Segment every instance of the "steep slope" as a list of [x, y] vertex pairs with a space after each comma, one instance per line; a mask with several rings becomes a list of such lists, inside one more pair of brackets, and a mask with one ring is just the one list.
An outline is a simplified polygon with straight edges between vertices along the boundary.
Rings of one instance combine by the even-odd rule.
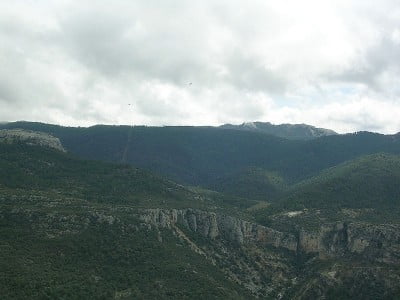
[[321, 128], [317, 128], [313, 126], [305, 124], [282, 124], [276, 125], [269, 122], [247, 122], [239, 125], [225, 124], [220, 126], [220, 128], [259, 132], [277, 136], [288, 139], [301, 140], [307, 140], [317, 138], [323, 136], [336, 135], [337, 133], [333, 130]]

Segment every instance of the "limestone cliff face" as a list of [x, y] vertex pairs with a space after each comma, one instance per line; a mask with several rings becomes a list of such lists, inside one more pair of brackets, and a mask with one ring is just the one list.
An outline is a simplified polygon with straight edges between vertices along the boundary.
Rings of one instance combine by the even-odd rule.
[[242, 244], [259, 243], [273, 246], [277, 248], [284, 248], [295, 252], [297, 248], [297, 238], [293, 235], [280, 232], [273, 229], [232, 217], [220, 214], [193, 209], [176, 210], [176, 209], [167, 210], [159, 209], [149, 209], [142, 211], [139, 217], [141, 220], [156, 226], [164, 228], [170, 228], [179, 225], [189, 230], [197, 233], [204, 237], [212, 239], [219, 238], [242, 245]]
[[308, 253], [318, 253], [321, 258], [342, 256], [348, 254], [355, 255], [359, 255], [370, 260], [394, 264], [400, 264], [400, 226], [396, 225], [377, 225], [361, 223], [353, 223], [347, 224], [339, 221], [338, 223], [321, 226], [320, 231], [311, 233], [302, 230], [299, 235], [299, 250]]
[[[179, 246], [186, 246], [204, 257], [223, 272], [231, 280], [241, 285], [251, 292], [256, 298], [269, 299], [323, 299], [326, 292], [332, 287], [342, 288], [349, 282], [359, 282], [368, 285], [372, 282], [383, 286], [385, 291], [398, 295], [400, 278], [398, 267], [400, 263], [400, 225], [380, 225], [340, 222], [322, 225], [319, 229], [313, 232], [302, 230], [292, 234], [283, 232], [226, 215], [194, 209], [140, 209], [125, 207], [115, 207], [112, 211], [88, 207], [85, 214], [69, 214], [64, 211], [55, 210], [52, 202], [50, 211], [43, 212], [30, 208], [15, 207], [11, 210], [0, 210], [0, 221], [7, 220], [11, 223], [25, 221], [35, 233], [47, 239], [59, 239], [65, 236], [78, 235], [90, 228], [101, 226], [113, 226], [114, 231], [124, 235], [130, 235], [143, 230], [158, 234], [158, 242], [163, 243], [166, 236], [163, 228], [168, 229], [180, 240]], [[320, 259], [334, 258], [326, 261], [326, 266], [314, 268], [315, 256], [301, 256], [305, 253], [318, 255]], [[209, 243], [193, 238], [192, 232], [209, 239]], [[347, 267], [347, 263], [352, 261], [353, 256], [357, 256], [356, 263]], [[119, 212], [134, 217], [127, 219], [121, 218]], [[300, 271], [298, 263], [302, 263]], [[306, 257], [306, 263], [301, 262]]]
[[347, 229], [348, 241], [348, 249], [353, 253], [363, 254], [367, 258], [381, 262], [393, 264], [400, 264], [400, 225], [388, 225], [354, 224], [350, 224]]
[[327, 224], [320, 227], [318, 231], [314, 232], [308, 232], [304, 230], [300, 230], [299, 235], [299, 250], [308, 253], [318, 253], [321, 257], [334, 255], [338, 255], [343, 254], [346, 250], [348, 241], [347, 240], [347, 224], [343, 223], [336, 223], [334, 224]]
[[348, 255], [358, 255], [377, 262], [400, 264], [400, 226], [394, 225], [348, 224], [341, 222], [323, 225], [317, 231], [311, 232], [301, 230], [297, 234], [284, 233], [273, 229], [236, 218], [220, 214], [193, 209], [185, 209], [181, 210], [173, 209], [148, 209], [140, 211], [139, 218], [146, 223], [163, 228], [173, 228], [177, 225], [211, 239], [222, 239], [242, 245], [246, 245], [254, 243], [287, 249], [295, 254], [302, 253], [313, 253], [318, 254], [320, 258], [337, 257]]
[[11, 143], [18, 141], [33, 145], [43, 146], [55, 149], [64, 152], [66, 152], [61, 143], [59, 139], [53, 136], [46, 133], [27, 130], [19, 129], [12, 129], [8, 130], [4, 129], [5, 130], [0, 130], [0, 142]]

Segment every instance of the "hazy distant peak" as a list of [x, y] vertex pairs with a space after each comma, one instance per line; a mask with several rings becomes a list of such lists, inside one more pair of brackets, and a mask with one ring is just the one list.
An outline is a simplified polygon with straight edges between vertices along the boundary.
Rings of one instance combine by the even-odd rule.
[[334, 135], [338, 134], [335, 131], [328, 129], [313, 127], [315, 126], [304, 124], [282, 124], [276, 125], [269, 122], [245, 122], [239, 125], [225, 124], [219, 128], [228, 129], [254, 131], [261, 132], [285, 138], [290, 139], [296, 139], [303, 140], [317, 138], [323, 136]]
[[257, 125], [253, 122], [246, 122], [244, 123], [240, 126], [246, 127], [250, 129], [257, 129]]

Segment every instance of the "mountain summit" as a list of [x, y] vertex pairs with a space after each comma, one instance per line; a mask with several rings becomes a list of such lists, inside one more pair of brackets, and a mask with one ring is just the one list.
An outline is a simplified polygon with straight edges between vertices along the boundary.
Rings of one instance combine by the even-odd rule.
[[282, 124], [276, 125], [269, 122], [246, 122], [239, 125], [225, 124], [220, 126], [220, 128], [227, 129], [231, 129], [249, 131], [253, 131], [265, 133], [277, 136], [288, 139], [307, 140], [317, 138], [323, 136], [335, 135], [338, 134], [334, 131], [329, 129], [319, 128], [310, 125], [304, 124]]

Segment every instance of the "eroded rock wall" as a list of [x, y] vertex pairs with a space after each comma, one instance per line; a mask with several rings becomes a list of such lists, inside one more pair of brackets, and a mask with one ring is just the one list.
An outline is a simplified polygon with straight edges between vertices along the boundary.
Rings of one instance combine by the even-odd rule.
[[358, 255], [373, 261], [389, 263], [400, 264], [400, 225], [378, 225], [340, 222], [322, 225], [318, 230], [311, 232], [302, 229], [297, 233], [286, 233], [230, 216], [193, 209], [148, 209], [140, 211], [139, 218], [145, 222], [161, 228], [169, 228], [179, 225], [206, 238], [215, 239], [223, 239], [241, 245], [247, 245], [253, 243], [287, 249], [295, 254], [302, 253], [313, 253], [318, 254], [320, 258], [337, 257], [348, 255]]
[[139, 217], [141, 220], [159, 227], [168, 228], [176, 225], [180, 225], [189, 230], [211, 239], [220, 238], [239, 244], [260, 243], [271, 245], [278, 248], [285, 248], [292, 251], [296, 251], [297, 247], [297, 240], [294, 234], [283, 233], [267, 227], [229, 216], [220, 214], [193, 209], [176, 210], [176, 209], [167, 210], [161, 209], [148, 209], [141, 211]]

